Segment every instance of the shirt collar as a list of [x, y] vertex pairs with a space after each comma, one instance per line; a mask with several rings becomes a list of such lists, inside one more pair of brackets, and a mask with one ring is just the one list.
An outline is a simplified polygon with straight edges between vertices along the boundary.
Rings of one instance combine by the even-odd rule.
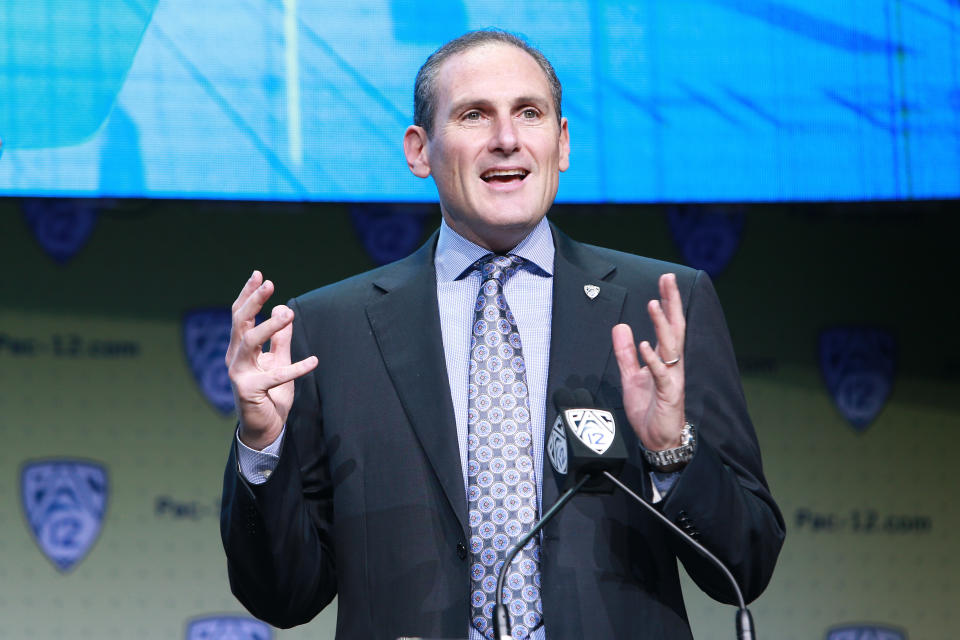
[[[492, 252], [464, 238], [456, 232], [443, 219], [441, 223], [434, 261], [438, 281], [454, 281], [464, 276], [475, 262]], [[554, 255], [555, 249], [549, 224], [545, 216], [518, 245], [508, 252], [523, 258], [531, 265], [548, 277], [553, 275]]]

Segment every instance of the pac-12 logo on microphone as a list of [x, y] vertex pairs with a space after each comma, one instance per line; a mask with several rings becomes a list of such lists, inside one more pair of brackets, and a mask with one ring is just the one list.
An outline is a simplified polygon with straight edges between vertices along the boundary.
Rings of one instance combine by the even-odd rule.
[[598, 454], [603, 454], [614, 441], [615, 431], [615, 421], [613, 415], [608, 411], [596, 409], [578, 409], [568, 409], [564, 412], [567, 420], [573, 431], [584, 444]]
[[853, 625], [846, 625], [834, 627], [828, 630], [825, 640], [906, 640], [907, 636], [905, 631], [891, 627], [869, 624], [857, 624]]
[[186, 355], [191, 371], [205, 397], [220, 411], [225, 414], [234, 410], [234, 400], [225, 362], [225, 357], [230, 338], [232, 316], [230, 309], [202, 309], [188, 312], [183, 317], [183, 342]]
[[108, 496], [107, 472], [103, 466], [93, 462], [73, 460], [46, 460], [26, 463], [21, 470], [21, 496], [22, 506], [34, 538], [40, 549], [59, 571], [68, 572], [87, 554], [99, 535], [105, 513]]
[[554, 423], [549, 436], [547, 444], [547, 452], [552, 465], [558, 473], [564, 474], [568, 473], [567, 444], [562, 415], [558, 415]]
[[273, 631], [267, 624], [261, 621], [240, 616], [211, 616], [192, 620], [187, 625], [186, 640], [270, 640], [273, 636]]
[[822, 373], [828, 389], [841, 413], [857, 431], [863, 432], [882, 409], [891, 391], [894, 377], [896, 356], [896, 341], [893, 335], [886, 330], [864, 327], [837, 327], [823, 330], [820, 335], [820, 361]]

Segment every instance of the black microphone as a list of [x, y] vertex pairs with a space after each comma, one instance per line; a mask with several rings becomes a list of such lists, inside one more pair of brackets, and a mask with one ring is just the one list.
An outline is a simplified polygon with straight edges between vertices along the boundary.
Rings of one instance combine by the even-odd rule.
[[553, 517], [580, 490], [593, 493], [610, 492], [615, 486], [624, 491], [661, 522], [721, 570], [733, 586], [738, 603], [736, 622], [737, 640], [755, 640], [753, 619], [745, 604], [740, 588], [731, 572], [717, 557], [617, 478], [627, 458], [625, 443], [617, 430], [613, 413], [598, 407], [589, 391], [581, 388], [572, 392], [562, 388], [553, 395], [558, 414], [547, 442], [547, 453], [554, 470], [565, 477], [563, 486], [566, 490], [554, 505], [514, 547], [506, 558], [498, 579], [494, 617], [494, 629], [497, 640], [510, 637], [509, 617], [502, 602], [503, 586], [509, 566], [517, 554]]
[[572, 392], [562, 388], [553, 395], [558, 415], [547, 442], [547, 454], [554, 469], [566, 477], [563, 486], [565, 491], [551, 508], [516, 544], [506, 557], [498, 577], [493, 622], [495, 637], [499, 640], [511, 637], [509, 617], [503, 603], [503, 588], [509, 567], [518, 553], [567, 503], [578, 491], [599, 492], [611, 492], [614, 486], [599, 473], [607, 470], [619, 474], [627, 457], [622, 439], [617, 437], [615, 419], [611, 412], [596, 407], [593, 397], [586, 389], [579, 388]]
[[547, 453], [554, 470], [565, 477], [563, 488], [567, 489], [575, 485], [584, 475], [589, 478], [582, 491], [593, 493], [612, 493], [613, 485], [599, 472], [608, 471], [618, 476], [628, 456], [623, 440], [616, 431], [616, 422], [612, 412], [597, 407], [591, 394], [585, 389], [579, 388], [572, 392], [562, 388], [554, 394], [554, 402], [558, 413], [547, 440]]

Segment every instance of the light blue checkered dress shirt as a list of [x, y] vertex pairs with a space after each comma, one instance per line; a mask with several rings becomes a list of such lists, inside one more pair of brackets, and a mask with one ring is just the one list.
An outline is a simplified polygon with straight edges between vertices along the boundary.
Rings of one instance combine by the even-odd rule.
[[[536, 480], [538, 513], [542, 513], [542, 479], [547, 381], [551, 331], [554, 251], [553, 239], [545, 217], [520, 244], [509, 252], [527, 260], [504, 285], [504, 295], [515, 317], [522, 343], [530, 402], [530, 418]], [[438, 299], [443, 343], [457, 430], [465, 494], [468, 488], [467, 469], [467, 422], [470, 349], [470, 333], [474, 317], [474, 305], [482, 283], [481, 274], [472, 265], [491, 252], [461, 237], [444, 222], [441, 226], [435, 257]], [[470, 640], [483, 640], [483, 636], [468, 624]], [[530, 637], [537, 640], [545, 639], [544, 627], [539, 627]]]

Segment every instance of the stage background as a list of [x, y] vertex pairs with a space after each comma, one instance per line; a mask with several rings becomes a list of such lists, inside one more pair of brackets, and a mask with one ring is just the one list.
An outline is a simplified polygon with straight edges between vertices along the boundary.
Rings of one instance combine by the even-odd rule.
[[[215, 405], [223, 402], [223, 314], [253, 267], [277, 282], [276, 302], [406, 253], [428, 235], [440, 220], [434, 205], [406, 206], [185, 201], [16, 199], [0, 199], [0, 413], [4, 445], [0, 449], [0, 638], [184, 638], [214, 617], [247, 615], [229, 593], [216, 507], [235, 418]], [[955, 454], [960, 415], [955, 249], [960, 227], [951, 201], [838, 205], [562, 206], [550, 215], [560, 227], [580, 240], [711, 269], [727, 314], [770, 485], [788, 523], [787, 541], [770, 588], [752, 607], [761, 638], [824, 639], [830, 629], [851, 624], [861, 631], [836, 638], [955, 638], [960, 567], [953, 549], [960, 520]], [[103, 465], [107, 480], [82, 487], [69, 480], [40, 480], [57, 486], [59, 511], [23, 492], [22, 473], [51, 462]], [[698, 639], [733, 637], [733, 609], [709, 601], [687, 581], [685, 591], [695, 634]], [[331, 638], [336, 607], [330, 607], [305, 628], [273, 633], [275, 638]], [[32, 522], [70, 524], [71, 515], [79, 521], [42, 547], [32, 535]], [[245, 639], [237, 620], [219, 620], [220, 628]], [[867, 624], [898, 630], [899, 635], [867, 635]], [[52, 549], [73, 565], [62, 571], [47, 557]], [[86, 555], [79, 557], [86, 531], [97, 533]]]
[[[439, 220], [433, 184], [410, 176], [401, 157], [402, 132], [411, 119], [413, 74], [433, 48], [468, 29], [497, 26], [521, 33], [553, 59], [562, 83], [572, 142], [572, 168], [563, 176], [552, 220], [576, 238], [710, 271], [726, 310], [771, 487], [784, 512], [789, 533], [773, 583], [752, 607], [762, 638], [850, 640], [943, 639], [957, 637], [960, 565], [951, 549], [960, 521], [955, 453], [960, 416], [960, 341], [955, 250], [960, 238], [960, 4], [954, 0], [729, 0], [506, 2], [499, 0], [308, 2], [301, 0], [0, 0], [0, 485], [0, 638], [330, 638], [335, 606], [301, 629], [277, 633], [251, 619], [229, 593], [217, 519], [221, 474], [233, 433], [232, 400], [223, 365], [231, 302], [252, 268], [277, 281], [276, 302], [406, 255], [428, 236]], [[731, 637], [733, 611], [707, 600], [688, 580], [684, 590], [697, 639]]]

